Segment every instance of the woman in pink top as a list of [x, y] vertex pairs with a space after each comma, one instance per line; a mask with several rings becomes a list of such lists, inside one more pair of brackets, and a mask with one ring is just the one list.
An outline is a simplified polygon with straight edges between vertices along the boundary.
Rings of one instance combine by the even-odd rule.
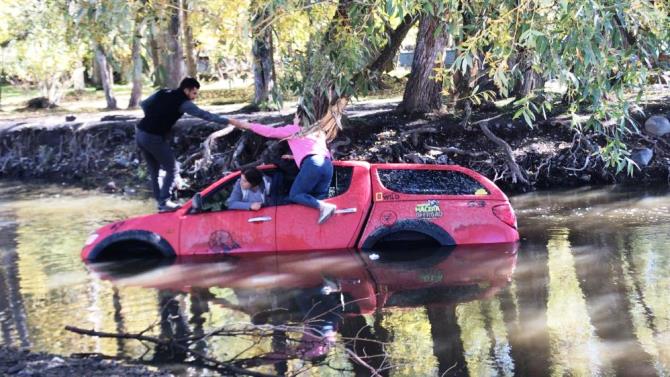
[[233, 119], [229, 119], [230, 124], [238, 128], [248, 130], [265, 137], [287, 140], [295, 161], [300, 170], [291, 188], [288, 199], [293, 202], [314, 208], [319, 210], [319, 225], [324, 222], [333, 215], [336, 209], [336, 205], [322, 201], [327, 197], [333, 173], [333, 168], [327, 142], [333, 139], [336, 135], [328, 135], [324, 132], [319, 130], [306, 134], [301, 134], [301, 129], [296, 115], [294, 124], [277, 127], [272, 127], [260, 124], [246, 122]]

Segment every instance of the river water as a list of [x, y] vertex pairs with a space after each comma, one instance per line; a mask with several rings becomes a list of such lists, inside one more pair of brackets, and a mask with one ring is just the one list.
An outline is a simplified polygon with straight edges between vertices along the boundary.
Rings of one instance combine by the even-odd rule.
[[[642, 191], [614, 187], [533, 193], [512, 198], [523, 240], [518, 244], [422, 251], [408, 250], [394, 254], [360, 253], [352, 250], [259, 256], [207, 261], [182, 261], [134, 262], [85, 265], [78, 254], [88, 233], [106, 222], [153, 210], [152, 202], [56, 186], [30, 186], [0, 182], [0, 325], [3, 344], [62, 354], [93, 353], [160, 361], [182, 356], [178, 349], [147, 347], [137, 340], [89, 337], [64, 330], [66, 325], [112, 333], [138, 333], [158, 337], [205, 337], [191, 344], [191, 349], [221, 360], [237, 359], [240, 366], [271, 374], [297, 374], [327, 376], [358, 375], [407, 376], [670, 376], [670, 197], [666, 190]], [[208, 374], [204, 370], [185, 367], [174, 370], [183, 375]]]

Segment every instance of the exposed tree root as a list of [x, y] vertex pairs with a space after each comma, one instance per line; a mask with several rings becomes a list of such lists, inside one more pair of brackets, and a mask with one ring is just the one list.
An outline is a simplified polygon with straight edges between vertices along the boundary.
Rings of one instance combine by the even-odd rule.
[[505, 141], [494, 134], [488, 127], [487, 122], [482, 122], [478, 124], [482, 131], [487, 137], [501, 148], [502, 148], [504, 153], [503, 156], [506, 161], [508, 166], [510, 170], [512, 182], [515, 183], [520, 182], [527, 186], [531, 185], [530, 184], [522, 170], [516, 162], [513, 155], [513, 151], [509, 144]]
[[[393, 111], [384, 110], [370, 115], [357, 116], [350, 114], [352, 121], [331, 144], [331, 154], [338, 159], [349, 159], [373, 162], [411, 162], [433, 164], [459, 164], [473, 169], [495, 181], [506, 190], [524, 191], [531, 187], [553, 187], [608, 183], [666, 183], [670, 178], [670, 144], [667, 137], [658, 137], [632, 132], [624, 142], [631, 148], [651, 148], [654, 156], [648, 166], [635, 170], [633, 177], [618, 173], [597, 155], [605, 145], [605, 136], [591, 130], [578, 131], [569, 126], [569, 119], [562, 115], [537, 123], [532, 130], [511, 119], [511, 113], [492, 113], [490, 118], [473, 121], [466, 127], [458, 127], [464, 120], [449, 115], [427, 118], [408, 118]], [[33, 177], [75, 182], [88, 187], [95, 186], [101, 187], [113, 179], [122, 190], [129, 185], [145, 185], [146, 168], [134, 142], [136, 118], [117, 117], [98, 122], [68, 122], [58, 125], [24, 124], [20, 122], [0, 130], [0, 177]], [[286, 143], [236, 131], [231, 127], [222, 129], [217, 125], [186, 117], [178, 123], [171, 141], [183, 175], [189, 185], [183, 195], [202, 189], [227, 171], [276, 161], [285, 152]], [[331, 130], [341, 126], [338, 121], [346, 98], [333, 105], [326, 123]], [[265, 118], [246, 119], [266, 124], [275, 124], [284, 120], [282, 115], [265, 113]], [[499, 148], [502, 153], [493, 152]]]
[[490, 157], [489, 153], [485, 151], [467, 151], [459, 148], [453, 147], [442, 147], [432, 146], [424, 143], [424, 148], [430, 150], [439, 151], [443, 153], [463, 155], [473, 157]]

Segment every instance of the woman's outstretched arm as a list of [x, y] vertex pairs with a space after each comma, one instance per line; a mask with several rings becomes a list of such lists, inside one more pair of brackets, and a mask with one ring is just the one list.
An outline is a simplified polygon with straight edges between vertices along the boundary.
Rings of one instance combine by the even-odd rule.
[[299, 132], [301, 128], [297, 125], [289, 125], [278, 127], [273, 127], [255, 123], [250, 123], [232, 118], [228, 120], [230, 124], [238, 128], [251, 131], [262, 136], [273, 138], [280, 138], [278, 139], [289, 137]]

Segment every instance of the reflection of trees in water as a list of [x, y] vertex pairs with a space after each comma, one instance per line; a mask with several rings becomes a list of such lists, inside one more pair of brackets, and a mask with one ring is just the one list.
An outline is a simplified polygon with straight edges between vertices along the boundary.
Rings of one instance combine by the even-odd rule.
[[540, 240], [533, 240], [524, 243], [518, 255], [517, 262], [517, 267], [512, 285], [501, 293], [500, 298], [501, 307], [507, 329], [515, 373], [520, 376], [539, 376], [546, 375], [549, 364], [550, 346], [549, 336], [546, 325], [547, 321], [548, 279], [548, 274], [546, 241]]
[[[638, 358], [631, 363], [641, 371], [645, 371], [644, 366], [651, 374], [660, 375], [667, 375], [670, 371], [670, 350], [665, 339], [670, 329], [667, 319], [670, 318], [670, 298], [667, 293], [670, 289], [670, 246], [669, 227], [653, 227], [654, 237], [649, 237], [650, 228], [641, 228], [633, 229], [630, 234], [620, 235], [615, 236], [615, 242], [617, 254], [611, 256], [613, 264], [620, 264], [620, 274], [617, 279], [622, 287], [626, 289], [624, 298], [626, 302], [631, 323], [629, 332], [632, 339], [637, 339], [636, 346], [642, 349], [638, 352]], [[653, 364], [656, 370], [650, 370]], [[648, 364], [640, 365], [645, 360]]]
[[569, 240], [570, 229], [564, 228], [556, 228], [551, 230], [550, 237], [547, 244], [548, 254], [549, 291], [547, 309], [547, 323], [550, 339], [551, 359], [550, 370], [554, 373], [561, 375], [603, 375], [609, 371], [600, 343], [589, 315], [585, 296], [580, 284], [580, 280], [575, 267], [576, 263], [574, 249]]
[[15, 216], [11, 213], [3, 212], [1, 217], [7, 221], [0, 229], [0, 244], [2, 247], [0, 250], [0, 312], [5, 313], [0, 323], [2, 330], [3, 344], [8, 345], [13, 344], [15, 340], [13, 334], [15, 331], [18, 344], [22, 347], [29, 347], [30, 343], [23, 297], [20, 289], [18, 265], [17, 244], [17, 232], [18, 226], [15, 220]]
[[[114, 312], [114, 321], [116, 325], [116, 333], [125, 333], [126, 331], [125, 321], [123, 315], [123, 311], [121, 303], [121, 298], [119, 290], [117, 287], [112, 287], [112, 297]], [[120, 356], [126, 356], [125, 339], [119, 338], [115, 341], [117, 341], [117, 354]]]
[[458, 305], [456, 313], [457, 324], [460, 330], [460, 338], [463, 344], [463, 355], [470, 374], [479, 376], [483, 375], [514, 376], [514, 364], [510, 354], [510, 348], [506, 328], [504, 323], [499, 301], [495, 299], [486, 300], [469, 302]]
[[[79, 256], [83, 241], [90, 230], [108, 219], [123, 217], [143, 211], [146, 207], [145, 203], [104, 196], [84, 195], [78, 190], [66, 190], [56, 186], [55, 191], [31, 192], [32, 198], [10, 201], [9, 205], [15, 214], [15, 222], [18, 226], [15, 233], [16, 242], [0, 241], [10, 246], [19, 257], [16, 261], [16, 270], [11, 272], [12, 279], [16, 279], [21, 295], [20, 301], [13, 297], [12, 301], [30, 308], [25, 314], [25, 324], [26, 332], [32, 340], [33, 349], [65, 354], [94, 348], [96, 352], [115, 354], [121, 343], [113, 340], [83, 342], [80, 338], [63, 331], [65, 324], [86, 324], [90, 327], [112, 330], [117, 324], [117, 320], [107, 313], [115, 313], [113, 293], [109, 286], [94, 280], [79, 281], [87, 274]], [[139, 302], [138, 296], [147, 296], [146, 292], [131, 292], [119, 289], [117, 304], [124, 302], [132, 309], [138, 309], [131, 304]], [[126, 318], [125, 326], [132, 328], [136, 325], [143, 326], [143, 318], [139, 316]], [[135, 351], [142, 351], [140, 346]]]
[[[206, 321], [203, 316], [204, 314], [209, 312], [209, 300], [213, 297], [208, 289], [195, 287], [190, 290], [190, 306], [191, 316], [189, 323], [193, 326], [192, 331], [193, 335], [199, 337], [203, 337], [205, 333], [204, 330], [204, 324]], [[205, 339], [196, 342], [194, 347], [197, 351], [206, 353], [207, 349], [207, 343]]]
[[438, 361], [438, 376], [461, 376], [468, 375], [468, 367], [465, 360], [463, 344], [461, 340], [461, 332], [458, 324], [455, 310], [457, 305], [453, 304], [443, 306], [433, 305], [427, 307], [428, 317], [431, 327], [431, 333], [433, 340], [433, 353]]
[[650, 355], [645, 352], [638, 342], [634, 341], [635, 337], [630, 304], [627, 296], [632, 293], [623, 281], [623, 273], [621, 259], [627, 252], [628, 247], [618, 249], [613, 245], [623, 236], [619, 235], [614, 236], [601, 234], [595, 235], [579, 232], [575, 232], [571, 238], [573, 250], [579, 249], [580, 244], [588, 245], [588, 252], [579, 254], [575, 262], [575, 270], [579, 279], [580, 287], [584, 295], [590, 320], [605, 352], [603, 354], [607, 367], [612, 369], [616, 375], [631, 376], [645, 376], [656, 375]]
[[[364, 317], [360, 315], [346, 317], [343, 322], [341, 333], [344, 338], [349, 339], [344, 346], [370, 367], [379, 372], [380, 376], [388, 376], [390, 372], [390, 361], [386, 352], [385, 345], [392, 341], [390, 332], [382, 326], [383, 318], [383, 313], [379, 311], [374, 314], [374, 322], [373, 327], [369, 325]], [[356, 376], [368, 376], [371, 372], [368, 367], [354, 360], [350, 356], [349, 359]]]
[[188, 324], [181, 307], [180, 303], [183, 296], [171, 291], [159, 291], [158, 295], [160, 312], [159, 335], [159, 339], [170, 339], [174, 341], [164, 344], [160, 344], [156, 347], [154, 352], [153, 361], [160, 362], [170, 361], [181, 362], [186, 359], [187, 353], [184, 347], [191, 346], [186, 339], [190, 332]]

